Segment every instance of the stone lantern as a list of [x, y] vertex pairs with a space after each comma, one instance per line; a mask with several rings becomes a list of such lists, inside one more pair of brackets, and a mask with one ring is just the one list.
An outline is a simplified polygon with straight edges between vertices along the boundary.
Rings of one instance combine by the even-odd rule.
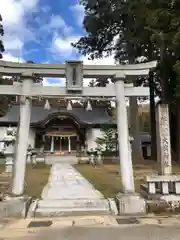
[[3, 155], [4, 153], [5, 159], [5, 172], [8, 173], [12, 173], [13, 165], [13, 157], [15, 150], [16, 133], [16, 132], [13, 128], [9, 127], [8, 127], [4, 136], [2, 140], [3, 143], [4, 141]]
[[103, 164], [102, 157], [102, 153], [101, 149], [97, 148], [96, 151], [97, 149], [97, 156], [96, 160], [98, 165], [102, 165]]

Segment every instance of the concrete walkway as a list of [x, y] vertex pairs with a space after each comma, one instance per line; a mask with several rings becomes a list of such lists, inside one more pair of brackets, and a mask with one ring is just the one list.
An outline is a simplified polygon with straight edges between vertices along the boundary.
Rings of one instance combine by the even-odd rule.
[[72, 165], [68, 164], [59, 163], [55, 163], [52, 167], [48, 183], [44, 188], [41, 196], [43, 200], [39, 200], [36, 207], [35, 216], [42, 216], [46, 217], [51, 216], [73, 215], [102, 214], [106, 214], [110, 213], [109, 204], [108, 200], [104, 199], [103, 195], [93, 187], [93, 185], [88, 182]]
[[102, 199], [104, 198], [102, 194], [94, 188], [94, 186], [87, 181], [72, 165], [63, 163], [57, 163], [53, 165], [52, 166], [48, 183], [43, 190], [42, 195], [42, 199], [55, 199], [53, 200], [60, 199], [88, 199], [86, 198], [93, 199]]
[[[126, 240], [179, 240], [180, 232], [180, 226], [179, 222], [172, 219], [166, 219], [162, 220], [162, 224], [158, 224], [154, 219], [147, 219], [139, 225], [133, 224], [125, 225], [117, 225], [117, 223], [113, 217], [103, 216], [95, 217], [67, 217], [51, 219], [53, 223], [50, 227], [38, 227], [28, 228], [28, 223], [35, 220], [33, 219], [28, 219], [16, 221], [10, 224], [4, 228], [0, 230], [0, 239], [8, 239], [19, 240], [24, 239], [29, 240], [33, 239], [42, 240], [60, 240], [93, 240], [91, 239], [115, 240], [119, 239]], [[41, 221], [39, 218], [35, 221]]]
[[179, 240], [180, 232], [180, 228], [178, 228], [174, 226], [169, 227], [147, 226], [140, 226], [140, 227], [118, 228], [81, 228], [83, 227], [75, 228], [61, 229], [52, 230], [41, 232], [35, 236], [34, 237], [34, 238], [31, 237], [23, 238], [28, 240], [30, 239], [39, 240], [53, 239], [51, 240], [88, 240], [97, 239], [110, 240], [108, 239], [115, 240], [166, 240]]

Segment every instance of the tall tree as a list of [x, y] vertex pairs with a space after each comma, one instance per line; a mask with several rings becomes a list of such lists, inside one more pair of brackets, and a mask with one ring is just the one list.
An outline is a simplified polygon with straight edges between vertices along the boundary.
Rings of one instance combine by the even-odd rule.
[[[141, 8], [138, 0], [124, 1], [114, 0], [110, 1], [106, 0], [94, 1], [82, 0], [81, 3], [85, 8], [86, 13], [84, 21], [84, 27], [88, 35], [79, 40], [74, 46], [79, 49], [82, 54], [88, 55], [92, 58], [100, 58], [114, 53], [117, 61], [123, 64], [128, 63], [135, 63], [137, 58], [143, 55], [145, 59], [150, 61], [156, 59], [157, 55], [156, 47], [150, 40], [151, 32], [145, 28], [146, 26], [147, 9], [145, 3], [141, 0]], [[152, 88], [151, 93], [151, 106], [155, 107], [154, 106], [154, 91]], [[147, 80], [142, 78], [136, 80], [136, 85], [140, 85]], [[152, 147], [156, 148], [156, 144], [153, 144]], [[154, 113], [154, 109], [151, 108], [151, 112]], [[152, 126], [152, 132], [156, 129]], [[155, 117], [152, 122], [155, 123]], [[154, 132], [153, 136], [157, 136]], [[155, 143], [155, 139], [151, 142]], [[156, 153], [156, 149], [152, 152]], [[155, 116], [152, 114], [153, 118]]]
[[[9, 100], [7, 96], [2, 96], [1, 94], [0, 99], [0, 116], [3, 116], [6, 112], [8, 108], [9, 104]], [[2, 18], [0, 14], [0, 36], [2, 37], [4, 35], [4, 31], [2, 23]], [[2, 59], [2, 53], [5, 51], [3, 43], [1, 39], [0, 40], [0, 59]], [[7, 80], [9, 83], [8, 79], [3, 79], [0, 75], [0, 85], [5, 84], [6, 84]]]
[[[4, 35], [4, 31], [2, 23], [2, 18], [0, 14], [0, 36], [3, 36]], [[0, 60], [2, 57], [2, 53], [5, 51], [3, 43], [1, 39], [0, 40]]]
[[[179, 72], [180, 66], [179, 62], [180, 56], [180, 0], [162, 1], [158, 1], [152, 0], [148, 2], [149, 14], [148, 18], [149, 30], [152, 32], [151, 39], [160, 49], [160, 54], [159, 71], [157, 72], [159, 76], [161, 88], [161, 98], [163, 103], [167, 103], [170, 105], [171, 115], [175, 115], [171, 117], [172, 129], [172, 144], [174, 144], [173, 138], [176, 138], [176, 149], [173, 145], [173, 149], [177, 151], [176, 160], [180, 161], [180, 151], [179, 147], [180, 141], [180, 124], [179, 126], [180, 117], [180, 70]], [[173, 123], [172, 119], [176, 119], [176, 129], [174, 129], [175, 122]]]
[[[100, 77], [96, 79], [93, 79], [90, 81], [88, 86], [91, 87], [106, 87], [107, 84], [109, 84], [110, 80], [106, 78], [102, 77]], [[112, 105], [110, 100], [105, 101], [104, 98], [101, 102], [101, 99], [97, 100], [91, 100], [91, 101], [92, 106], [97, 106], [97, 105], [101, 106], [106, 107], [107, 110], [110, 115], [112, 116]], [[100, 97], [102, 98], [104, 97]]]
[[[157, 90], [159, 94], [163, 103], [174, 104], [178, 107], [178, 95], [180, 79], [178, 76], [180, 73], [179, 61], [180, 47], [180, 0], [159, 0], [161, 1], [153, 0], [130, 0], [125, 1], [123, 0], [96, 0], [92, 1], [88, 0], [80, 0], [85, 9], [84, 27], [87, 33], [87, 35], [79, 40], [74, 46], [83, 54], [88, 55], [92, 58], [100, 58], [105, 55], [109, 55], [115, 52], [115, 57], [122, 63], [128, 62], [133, 63], [140, 56], [144, 56], [149, 61], [156, 59], [159, 60], [159, 64], [156, 73], [149, 76], [149, 85], [151, 89], [151, 94], [150, 98], [153, 109], [151, 107], [151, 124], [155, 122], [154, 115], [154, 92]], [[157, 89], [155, 89], [157, 84], [159, 85]], [[152, 131], [156, 127], [151, 127]]]

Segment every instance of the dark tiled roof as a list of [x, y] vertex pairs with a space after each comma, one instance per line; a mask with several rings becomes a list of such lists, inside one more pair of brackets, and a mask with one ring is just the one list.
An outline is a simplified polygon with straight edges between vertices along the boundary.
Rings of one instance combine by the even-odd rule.
[[[31, 124], [36, 124], [43, 121], [53, 114], [67, 114], [67, 113], [72, 116], [78, 121], [81, 123], [92, 124], [116, 124], [108, 114], [105, 108], [101, 107], [94, 107], [92, 111], [86, 111], [84, 108], [80, 107], [75, 107], [71, 110], [73, 111], [68, 111], [64, 108], [59, 109], [57, 108], [51, 108], [50, 110], [46, 110], [41, 106], [34, 106], [32, 107], [31, 118]], [[0, 123], [17, 123], [19, 118], [19, 105], [13, 105], [9, 110], [5, 116], [0, 118]]]

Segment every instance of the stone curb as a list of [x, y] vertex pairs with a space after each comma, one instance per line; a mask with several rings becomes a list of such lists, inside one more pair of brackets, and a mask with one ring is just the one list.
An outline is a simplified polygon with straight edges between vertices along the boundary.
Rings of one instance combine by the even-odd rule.
[[[94, 217], [88, 216], [86, 217], [71, 217], [53, 218], [39, 218], [41, 219], [33, 218], [21, 219], [11, 223], [6, 226], [6, 228], [11, 229], [16, 229], [27, 228], [30, 222], [43, 222], [52, 221], [52, 225], [49, 227], [54, 227], [56, 226], [61, 227], [59, 226], [66, 227], [85, 226], [95, 226], [100, 225], [109, 226], [113, 226], [117, 225], [118, 226], [117, 222], [115, 218], [110, 216], [96, 216]], [[40, 228], [42, 227], [37, 227]]]

